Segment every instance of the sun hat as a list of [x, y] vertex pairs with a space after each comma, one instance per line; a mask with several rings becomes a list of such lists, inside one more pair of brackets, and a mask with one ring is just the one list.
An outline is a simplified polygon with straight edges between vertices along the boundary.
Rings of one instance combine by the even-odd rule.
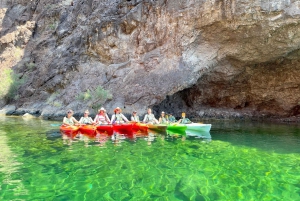
[[118, 109], [121, 113], [123, 111], [118, 107], [117, 106], [114, 110], [114, 112], [115, 114], [117, 110], [118, 112]]
[[83, 113], [89, 114], [89, 110], [85, 110], [85, 112]]
[[74, 113], [71, 109], [67, 111], [67, 114], [71, 114], [69, 113], [73, 114]]
[[103, 111], [105, 112], [105, 110], [102, 106], [98, 111], [98, 112]]
[[163, 110], [161, 113], [165, 113]]

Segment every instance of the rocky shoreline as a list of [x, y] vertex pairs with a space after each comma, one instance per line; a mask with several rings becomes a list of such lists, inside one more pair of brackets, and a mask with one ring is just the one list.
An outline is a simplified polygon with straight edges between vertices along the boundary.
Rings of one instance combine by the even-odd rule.
[[[212, 120], [236, 120], [241, 121], [246, 120], [263, 122], [284, 123], [300, 123], [300, 115], [296, 116], [288, 117], [279, 117], [264, 115], [260, 115], [254, 114], [250, 111], [246, 112], [240, 112], [232, 110], [226, 109], [219, 109], [212, 108], [208, 109], [204, 109], [198, 112], [198, 115], [192, 115], [188, 117], [195, 122], [208, 122]], [[44, 120], [48, 120], [61, 121], [65, 115], [65, 111], [55, 111], [49, 112], [32, 109], [28, 109], [20, 108], [16, 109], [16, 107], [12, 105], [8, 105], [0, 109], [0, 115], [11, 116], [21, 116], [29, 118], [39, 118]], [[83, 112], [74, 111], [74, 117], [79, 118], [83, 116]], [[158, 119], [160, 111], [153, 110], [153, 112]], [[147, 112], [140, 112], [139, 115], [141, 119]], [[129, 113], [123, 113], [128, 119], [132, 115]], [[90, 115], [92, 118], [97, 114], [94, 112], [90, 112]], [[175, 114], [176, 119], [180, 119], [180, 115]], [[108, 111], [108, 115], [110, 116], [113, 114]], [[166, 114], [171, 113], [170, 111]]]

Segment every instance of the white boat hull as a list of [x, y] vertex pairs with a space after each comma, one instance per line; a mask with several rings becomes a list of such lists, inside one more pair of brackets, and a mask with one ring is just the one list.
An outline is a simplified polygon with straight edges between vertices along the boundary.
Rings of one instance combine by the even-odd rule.
[[186, 132], [186, 133], [193, 132], [210, 132], [211, 126], [211, 124], [204, 124], [196, 123], [192, 123], [190, 124], [186, 124], [187, 127]]

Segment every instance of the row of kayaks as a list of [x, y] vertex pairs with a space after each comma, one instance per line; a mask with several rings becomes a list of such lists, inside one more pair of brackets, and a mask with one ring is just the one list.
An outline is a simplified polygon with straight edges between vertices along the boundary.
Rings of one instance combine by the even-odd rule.
[[98, 126], [91, 125], [69, 126], [62, 125], [60, 128], [61, 133], [73, 138], [79, 133], [84, 134], [91, 137], [95, 137], [99, 133], [103, 133], [111, 135], [116, 132], [123, 134], [127, 134], [129, 135], [133, 133], [141, 132], [143, 133], [153, 131], [158, 133], [179, 134], [187, 133], [192, 135], [195, 133], [209, 133], [211, 128], [211, 124], [202, 124], [198, 123], [184, 124], [156, 124], [132, 123], [127, 123], [123, 124], [119, 124], [97, 125]]

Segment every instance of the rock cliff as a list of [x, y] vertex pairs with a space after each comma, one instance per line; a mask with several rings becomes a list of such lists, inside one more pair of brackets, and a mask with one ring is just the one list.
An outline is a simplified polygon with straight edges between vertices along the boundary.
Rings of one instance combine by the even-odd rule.
[[183, 111], [194, 117], [264, 117], [297, 118], [300, 113], [300, 28], [300, 1], [296, 0], [161, 0], [104, 0], [100, 1], [90, 0], [59, 1], [55, 0], [3, 0], [0, 13], [0, 71], [2, 80], [2, 107], [9, 104], [17, 106], [14, 113], [26, 113], [37, 114], [47, 117], [62, 115], [67, 107], [79, 112], [87, 108], [97, 109], [101, 104], [112, 111], [114, 107], [121, 106], [126, 114], [135, 109], [144, 114], [146, 107], [153, 107], [157, 114], [162, 110], [174, 113], [177, 117]]

